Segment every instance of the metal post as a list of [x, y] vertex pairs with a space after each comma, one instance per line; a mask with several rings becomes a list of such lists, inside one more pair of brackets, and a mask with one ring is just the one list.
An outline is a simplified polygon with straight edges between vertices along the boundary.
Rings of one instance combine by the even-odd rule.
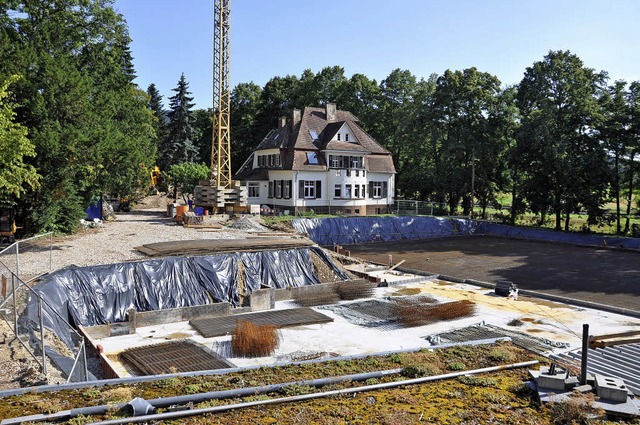
[[86, 347], [86, 342], [83, 336], [82, 344], [83, 362], [84, 366], [83, 371], [84, 369], [84, 379], [85, 381], [89, 381], [88, 368], [87, 364]]
[[16, 276], [18, 277], [20, 276], [19, 269], [19, 242], [17, 242], [15, 243], [16, 251]]
[[52, 237], [53, 233], [50, 233], [49, 237], [50, 241], [49, 254], [49, 268], [48, 272], [51, 272], [52, 270]]
[[587, 324], [583, 324], [582, 349], [581, 364], [580, 385], [585, 385], [587, 381], [587, 363], [588, 359], [589, 325]]
[[42, 298], [38, 297], [38, 312], [40, 331], [41, 346], [42, 354], [42, 370], [45, 377], [47, 374], [46, 358], [45, 345], [44, 332], [42, 308]]
[[417, 217], [418, 213], [418, 201], [415, 201], [415, 214]]
[[432, 201], [430, 204], [431, 214], [429, 215], [433, 216], [434, 205]]
[[18, 336], [18, 321], [17, 306], [16, 291], [15, 282], [16, 276], [12, 274], [12, 296], [13, 300], [14, 320], [14, 332], [16, 339]]

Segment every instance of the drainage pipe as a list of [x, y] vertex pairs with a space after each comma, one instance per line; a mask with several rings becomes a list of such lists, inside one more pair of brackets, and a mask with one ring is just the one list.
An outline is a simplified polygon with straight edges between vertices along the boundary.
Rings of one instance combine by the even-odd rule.
[[222, 412], [230, 410], [275, 404], [303, 401], [337, 395], [352, 394], [363, 392], [393, 388], [400, 386], [419, 384], [434, 381], [448, 379], [463, 376], [531, 366], [537, 364], [537, 360], [531, 361], [472, 370], [406, 380], [358, 387], [310, 394], [241, 403], [197, 409], [169, 412], [158, 414], [154, 414], [130, 418], [110, 420], [92, 423], [92, 425], [110, 425], [125, 424], [152, 421], [161, 421], [205, 414]]
[[352, 381], [353, 382], [364, 381], [375, 378], [380, 378], [401, 373], [403, 368], [378, 371], [324, 378], [260, 386], [185, 395], [176, 396], [145, 400], [137, 398], [128, 403], [121, 403], [114, 405], [101, 405], [84, 407], [47, 414], [40, 414], [1, 420], [0, 425], [11, 425], [26, 422], [61, 421], [82, 415], [87, 416], [102, 415], [113, 409], [120, 410], [128, 407], [135, 415], [142, 407], [152, 406], [151, 411], [159, 408], [190, 403], [199, 403], [215, 399], [225, 399], [277, 392], [290, 386], [309, 386], [318, 387]]
[[587, 382], [587, 372], [588, 360], [589, 338], [589, 324], [583, 324], [582, 346], [581, 367], [580, 379], [579, 381], [580, 385], [585, 385]]
[[[129, 406], [134, 413], [138, 410], [135, 406], [144, 405], [145, 410], [150, 411], [147, 407], [157, 408], [190, 403], [200, 403], [215, 399], [223, 399], [249, 396], [280, 391], [282, 389], [296, 385], [318, 387], [350, 381], [361, 381], [401, 373], [403, 369], [392, 369], [372, 372], [311, 380], [300, 381], [262, 386], [170, 397], [154, 399], [146, 401], [137, 397], [132, 402], [113, 405], [105, 405], [84, 407], [48, 414], [34, 415], [2, 420], [0, 425], [12, 425], [27, 422], [57, 421], [69, 419], [80, 415], [89, 416], [102, 415], [113, 409], [119, 410]], [[389, 388], [401, 385], [407, 385], [460, 376], [524, 367], [537, 364], [537, 360], [533, 361], [453, 373], [449, 374], [375, 385], [364, 386], [356, 389], [339, 390], [337, 392], [318, 393], [328, 395], [366, 391], [385, 388]], [[253, 406], [241, 403], [240, 407], [218, 406], [227, 409]], [[298, 401], [294, 398], [285, 397], [283, 402]], [[145, 420], [153, 420], [147, 416], [139, 416]], [[131, 418], [126, 421], [137, 422]]]
[[457, 346], [470, 345], [479, 345], [492, 344], [503, 341], [510, 341], [511, 339], [507, 337], [494, 338], [462, 342], [458, 342], [450, 344], [436, 345], [363, 354], [357, 354], [327, 358], [290, 362], [280, 362], [269, 364], [211, 370], [158, 375], [138, 376], [108, 379], [94, 381], [26, 387], [0, 391], [0, 399], [7, 397], [29, 393], [54, 392], [66, 390], [72, 390], [97, 387], [102, 386], [123, 385], [157, 381], [162, 379], [201, 376], [223, 375], [231, 373], [247, 371], [262, 368], [280, 367], [288, 365], [310, 364], [335, 361], [344, 361], [355, 360], [370, 357], [377, 357], [400, 353], [414, 352], [424, 349], [433, 349], [444, 348], [453, 345]]

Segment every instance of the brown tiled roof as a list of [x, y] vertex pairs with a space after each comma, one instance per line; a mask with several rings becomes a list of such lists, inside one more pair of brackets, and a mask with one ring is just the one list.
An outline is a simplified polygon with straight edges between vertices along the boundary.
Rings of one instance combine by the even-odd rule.
[[379, 155], [373, 154], [365, 157], [365, 168], [370, 172], [392, 173], [396, 173], [396, 172], [391, 155]]
[[[328, 167], [327, 166], [324, 156], [317, 151], [307, 151], [295, 150], [293, 156], [292, 170], [320, 171], [326, 171]], [[318, 164], [308, 164], [307, 153], [309, 152], [316, 152], [318, 160]]]
[[232, 177], [233, 180], [240, 180], [247, 181], [245, 180], [260, 181], [268, 181], [269, 179], [268, 170], [260, 168], [256, 169], [248, 169], [240, 170], [237, 174]]
[[[389, 152], [378, 143], [358, 125], [359, 119], [349, 111], [336, 110], [336, 119], [330, 122], [326, 121], [326, 108], [305, 107], [301, 114], [301, 120], [294, 127], [290, 124], [269, 133], [255, 150], [272, 149], [278, 148], [283, 149], [283, 169], [321, 171], [328, 168], [321, 150], [333, 150], [357, 152], [365, 154], [379, 154], [383, 156], [389, 156], [388, 160], [374, 159], [375, 166], [379, 171], [396, 172]], [[335, 135], [343, 125], [347, 125], [358, 142], [331, 141]], [[319, 164], [308, 164], [306, 151], [314, 151], [318, 154]], [[318, 136], [314, 139], [311, 135], [310, 130]]]

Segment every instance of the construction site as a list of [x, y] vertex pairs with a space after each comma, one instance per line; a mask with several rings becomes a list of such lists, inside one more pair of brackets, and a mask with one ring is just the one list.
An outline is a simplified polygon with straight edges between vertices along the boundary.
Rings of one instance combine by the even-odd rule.
[[[211, 177], [195, 187], [195, 211], [142, 207], [111, 222], [94, 221], [74, 240], [45, 235], [13, 243], [0, 252], [2, 345], [8, 372], [17, 359], [31, 369], [4, 381], [0, 393], [0, 424], [37, 423], [155, 423], [167, 420], [224, 423], [555, 423], [556, 410], [571, 406], [589, 418], [638, 423], [640, 411], [640, 239], [573, 234], [519, 228], [465, 217], [397, 216], [294, 218], [284, 224], [266, 223], [248, 207], [246, 187], [231, 178], [229, 103], [229, 0], [214, 1], [214, 104]], [[299, 187], [310, 194], [321, 187], [303, 182]], [[37, 380], [24, 380], [26, 374], [37, 375]], [[379, 183], [380, 198], [388, 187]]]

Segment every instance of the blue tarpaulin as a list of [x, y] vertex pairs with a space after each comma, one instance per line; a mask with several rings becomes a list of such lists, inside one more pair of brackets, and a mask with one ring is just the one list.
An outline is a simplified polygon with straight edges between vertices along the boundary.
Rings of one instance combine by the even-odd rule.
[[296, 219], [292, 220], [293, 227], [299, 232], [307, 235], [315, 242], [322, 246], [356, 244], [381, 241], [391, 241], [460, 235], [470, 235], [479, 234], [582, 245], [603, 246], [630, 249], [640, 249], [640, 239], [610, 236], [603, 236], [582, 234], [513, 226], [464, 219], [443, 217], [401, 216], [403, 217], [355, 217], [312, 219]]

